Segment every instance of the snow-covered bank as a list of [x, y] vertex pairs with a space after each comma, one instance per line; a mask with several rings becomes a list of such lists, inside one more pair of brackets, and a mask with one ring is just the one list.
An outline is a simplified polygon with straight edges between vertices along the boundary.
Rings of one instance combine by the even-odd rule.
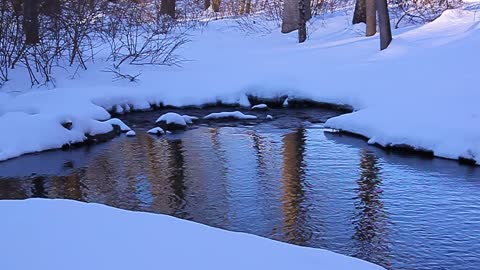
[[323, 250], [296, 246], [241, 233], [230, 232], [162, 215], [125, 211], [101, 205], [62, 200], [48, 200], [34, 199], [23, 201], [0, 201], [0, 208], [2, 239], [0, 243], [0, 269], [46, 269], [50, 270], [61, 269], [79, 270], [92, 269], [208, 269], [289, 269], [370, 270], [383, 268], [364, 261]]
[[[480, 164], [480, 107], [477, 102], [480, 98], [478, 68], [480, 57], [477, 51], [480, 43], [480, 17], [474, 9], [448, 10], [437, 20], [426, 25], [394, 30], [394, 42], [386, 51], [378, 52], [378, 35], [366, 39], [358, 26], [349, 25], [350, 15], [338, 14], [314, 25], [315, 30], [305, 44], [296, 44], [296, 34], [283, 35], [276, 31], [270, 34], [247, 34], [233, 29], [234, 20], [223, 20], [212, 22], [202, 31], [192, 33], [192, 42], [182, 49], [183, 57], [191, 60], [180, 67], [140, 67], [142, 74], [138, 83], [112, 82], [110, 75], [101, 71], [110, 64], [99, 61], [72, 81], [70, 74], [57, 75], [57, 89], [51, 90], [40, 89], [32, 91], [17, 69], [14, 79], [3, 87], [1, 91], [15, 93], [10, 95], [0, 94], [0, 124], [3, 133], [0, 138], [0, 160], [31, 152], [53, 148], [79, 139], [89, 127], [82, 123], [95, 123], [109, 118], [108, 110], [120, 112], [162, 105], [178, 106], [210, 104], [220, 102], [251, 106], [246, 95], [251, 94], [263, 97], [279, 97], [287, 95], [289, 99], [309, 99], [315, 101], [351, 105], [357, 112], [328, 120], [327, 126], [364, 135], [380, 145], [405, 144], [420, 149], [430, 150], [437, 156], [455, 159], [462, 157], [475, 160]], [[77, 133], [62, 128], [59, 123], [69, 119], [81, 132]], [[26, 139], [34, 140], [41, 137], [41, 142], [23, 145]], [[35, 123], [35, 137], [29, 130], [30, 123]], [[129, 67], [136, 74], [139, 67]]]

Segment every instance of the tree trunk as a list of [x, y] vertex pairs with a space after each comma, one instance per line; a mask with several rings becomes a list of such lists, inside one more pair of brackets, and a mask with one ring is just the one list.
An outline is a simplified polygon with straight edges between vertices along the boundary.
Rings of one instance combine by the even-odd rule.
[[214, 12], [219, 12], [220, 10], [220, 6], [221, 0], [212, 0], [212, 7]]
[[[299, 29], [299, 20], [300, 15], [299, 8], [299, 0], [284, 0], [284, 7], [282, 15], [282, 33], [288, 33], [293, 31]], [[305, 9], [305, 23], [311, 18], [310, 0], [304, 0]]]
[[372, 36], [376, 33], [376, 8], [375, 1], [377, 0], [366, 0], [366, 35], [367, 37]]
[[354, 14], [353, 16], [352, 23], [354, 24], [363, 23], [361, 22], [366, 23], [366, 1], [368, 0], [357, 0], [355, 6]]
[[390, 22], [388, 7], [387, 0], [376, 0], [376, 4], [378, 12], [379, 21], [380, 35], [381, 50], [382, 50], [386, 49], [389, 45], [392, 39], [391, 27]]
[[306, 24], [306, 8], [305, 4], [306, 0], [298, 0], [299, 16], [298, 35], [299, 43], [303, 43], [306, 39], [307, 35]]
[[240, 3], [240, 14], [244, 14], [245, 10], [245, 0], [241, 0]]
[[175, 0], [161, 0], [160, 13], [160, 14], [165, 15], [167, 15], [173, 18], [175, 18]]
[[39, 7], [39, 1], [35, 0], [24, 0], [23, 5], [23, 12], [24, 16], [23, 21], [23, 25], [25, 33], [26, 43], [28, 45], [37, 44], [39, 41], [39, 23], [38, 19]]
[[251, 0], [247, 0], [246, 3], [245, 13], [248, 14], [250, 14], [251, 10]]
[[204, 3], [204, 10], [206, 10], [210, 7], [211, 3], [210, 0], [205, 0]]

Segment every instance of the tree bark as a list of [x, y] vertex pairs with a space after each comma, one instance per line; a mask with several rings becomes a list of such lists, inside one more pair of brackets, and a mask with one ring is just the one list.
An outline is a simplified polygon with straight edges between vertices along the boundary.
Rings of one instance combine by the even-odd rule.
[[219, 12], [220, 10], [220, 8], [221, 0], [212, 0], [212, 7], [214, 12]]
[[366, 1], [368, 0], [357, 0], [355, 6], [354, 14], [353, 16], [352, 23], [355, 24], [362, 23], [366, 23]]
[[[299, 8], [299, 0], [284, 0], [284, 7], [282, 15], [282, 28], [281, 33], [288, 33], [293, 31], [299, 29], [299, 19], [300, 15]], [[304, 0], [305, 10], [305, 23], [311, 18], [311, 13], [310, 4], [311, 0]]]
[[244, 14], [245, 10], [245, 0], [241, 0], [240, 3], [240, 14]]
[[298, 0], [299, 13], [299, 17], [298, 34], [299, 43], [303, 43], [306, 39], [307, 35], [306, 24], [306, 8], [305, 4], [306, 0]]
[[23, 12], [24, 16], [23, 21], [23, 25], [25, 33], [26, 43], [28, 45], [37, 44], [39, 41], [39, 23], [38, 19], [39, 11], [39, 1], [35, 0], [23, 0]]
[[367, 37], [372, 36], [376, 33], [376, 8], [375, 1], [377, 0], [366, 0], [366, 35]]
[[165, 15], [167, 15], [173, 18], [175, 18], [175, 0], [161, 0], [160, 13], [160, 14]]
[[389, 45], [392, 39], [391, 27], [390, 22], [388, 7], [387, 0], [376, 0], [376, 4], [378, 12], [379, 21], [380, 35], [380, 46], [381, 50], [382, 50], [386, 49]]
[[210, 0], [205, 0], [204, 3], [204, 10], [206, 10], [210, 7], [211, 3]]
[[246, 14], [250, 14], [251, 10], [251, 0], [247, 0], [246, 3], [245, 12]]

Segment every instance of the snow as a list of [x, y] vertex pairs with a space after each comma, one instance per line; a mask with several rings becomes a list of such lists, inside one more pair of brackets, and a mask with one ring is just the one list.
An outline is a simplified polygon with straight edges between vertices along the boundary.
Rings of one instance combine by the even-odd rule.
[[164, 122], [168, 125], [169, 124], [174, 124], [184, 126], [188, 125], [187, 124], [187, 121], [186, 123], [185, 118], [178, 114], [177, 113], [169, 112], [170, 113], [166, 113], [159, 117], [156, 121], [156, 123], [163, 122]]
[[268, 106], [265, 104], [259, 104], [252, 106], [251, 109], [254, 110], [261, 110], [268, 109]]
[[267, 115], [266, 118], [268, 120], [273, 120], [273, 116], [269, 115]]
[[[0, 90], [0, 161], [27, 153], [61, 147], [65, 143], [82, 141], [86, 132], [104, 132], [112, 127], [101, 122], [110, 118], [108, 111], [125, 112], [133, 110], [147, 110], [154, 106], [198, 106], [220, 102], [250, 107], [246, 94], [268, 97], [287, 95], [289, 99], [300, 98], [352, 106], [355, 112], [330, 119], [326, 124], [329, 128], [340, 129], [360, 134], [381, 145], [407, 144], [420, 149], [432, 150], [435, 156], [456, 159], [463, 157], [471, 158], [480, 163], [480, 105], [478, 107], [480, 78], [478, 73], [480, 34], [480, 17], [478, 13], [478, 1], [469, 0], [465, 8], [445, 11], [436, 21], [420, 26], [393, 29], [394, 39], [388, 50], [379, 51], [379, 36], [364, 38], [363, 27], [350, 25], [351, 15], [343, 12], [326, 15], [324, 20], [317, 19], [310, 27], [309, 39], [304, 44], [297, 44], [297, 33], [281, 34], [277, 28], [271, 33], [245, 33], [234, 29], [235, 19], [212, 20], [204, 29], [193, 30], [190, 34], [191, 41], [179, 52], [187, 61], [180, 67], [146, 67], [126, 66], [123, 72], [143, 73], [136, 84], [125, 81], [112, 82], [110, 74], [101, 71], [112, 64], [98, 59], [85, 71], [76, 72], [58, 68], [54, 70], [57, 88], [52, 90], [45, 86], [31, 88], [27, 74], [20, 66], [12, 71], [12, 78]], [[73, 130], [67, 130], [59, 124], [67, 121], [73, 122]]]
[[195, 116], [183, 115], [182, 116], [187, 124], [191, 124], [195, 121], [199, 119], [199, 118]]
[[131, 128], [127, 126], [124, 122], [117, 118], [112, 118], [106, 121], [105, 122], [110, 124], [119, 126], [121, 131], [124, 132], [132, 131], [131, 130]]
[[323, 269], [336, 270], [379, 270], [384, 269], [371, 263], [323, 250], [296, 246], [246, 234], [226, 231], [163, 215], [126, 211], [102, 205], [63, 200], [30, 199], [21, 201], [1, 200], [0, 205], [0, 215], [2, 219], [0, 226], [2, 232], [0, 269], [18, 269], [58, 270], [67, 268], [71, 270], [100, 269], [151, 269], [155, 268], [168, 269], [233, 269], [318, 269], [320, 265]]
[[160, 135], [165, 134], [165, 132], [162, 128], [158, 127], [154, 127], [156, 128], [153, 128], [147, 131], [147, 133], [152, 134]]
[[204, 119], [210, 120], [213, 119], [228, 119], [228, 118], [240, 120], [246, 120], [257, 119], [257, 117], [252, 115], [246, 115], [242, 113], [239, 111], [235, 111], [233, 112], [227, 112], [211, 113], [204, 117]]
[[131, 130], [127, 132], [126, 135], [127, 136], [131, 137], [136, 136], [136, 132], [132, 130]]

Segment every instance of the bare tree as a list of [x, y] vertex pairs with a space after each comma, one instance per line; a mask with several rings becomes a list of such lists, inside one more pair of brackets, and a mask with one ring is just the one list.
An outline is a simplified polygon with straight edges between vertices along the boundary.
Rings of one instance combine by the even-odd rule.
[[[299, 0], [284, 0], [284, 6], [282, 16], [282, 33], [288, 33], [293, 31], [299, 29], [300, 21], [300, 4]], [[309, 20], [311, 16], [310, 0], [304, 0], [304, 7], [305, 5], [304, 11], [305, 13], [304, 18], [305, 22]]]
[[356, 1], [353, 18], [352, 21], [353, 24], [364, 23], [368, 22], [367, 21], [367, 16], [366, 11], [367, 13], [366, 4], [367, 6], [366, 1], [368, 0], [356, 0]]
[[391, 42], [392, 41], [392, 37], [390, 21], [387, 0], [376, 0], [376, 4], [377, 8], [379, 21], [380, 35], [380, 46], [381, 50], [383, 50], [387, 48]]
[[306, 19], [307, 14], [306, 13], [306, 0], [298, 0], [299, 16], [298, 35], [298, 37], [299, 43], [303, 43], [306, 39], [307, 38]]
[[376, 32], [376, 8], [375, 1], [377, 0], [366, 0], [366, 36], [373, 36]]
[[246, 4], [245, 11], [246, 14], [250, 14], [251, 10], [251, 0], [246, 0]]
[[214, 12], [219, 12], [220, 10], [220, 8], [221, 0], [213, 0], [211, 1], [212, 5], [212, 8]]
[[239, 12], [241, 15], [244, 14], [245, 10], [245, 0], [240, 0], [240, 10]]
[[175, 18], [175, 0], [161, 0], [161, 3], [160, 14], [167, 15], [171, 17], [171, 18]]
[[23, 0], [23, 26], [25, 33], [25, 41], [27, 45], [35, 44], [39, 42], [39, 24], [38, 20], [39, 12], [39, 0]]

